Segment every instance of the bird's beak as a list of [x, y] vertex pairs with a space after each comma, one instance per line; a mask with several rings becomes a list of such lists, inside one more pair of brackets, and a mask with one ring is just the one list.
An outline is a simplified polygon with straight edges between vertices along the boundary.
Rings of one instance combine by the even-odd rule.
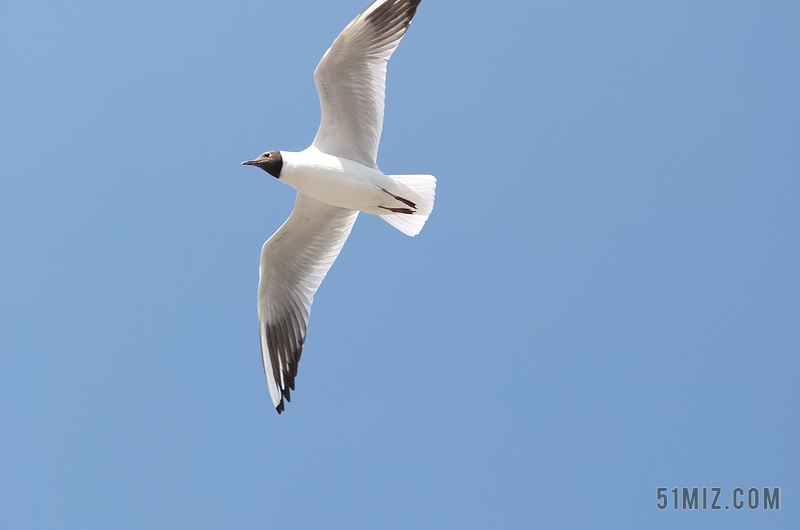
[[254, 160], [250, 160], [248, 161], [244, 161], [240, 164], [243, 165], [250, 165], [255, 166], [259, 163], [258, 162]]

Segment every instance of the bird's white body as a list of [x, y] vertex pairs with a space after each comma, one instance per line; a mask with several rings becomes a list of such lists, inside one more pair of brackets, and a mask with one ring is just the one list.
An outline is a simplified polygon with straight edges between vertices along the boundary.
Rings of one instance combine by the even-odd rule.
[[403, 205], [381, 190], [382, 188], [396, 194], [399, 186], [391, 177], [384, 175], [381, 171], [348, 159], [326, 154], [313, 145], [302, 152], [281, 152], [284, 164], [280, 177], [281, 181], [291, 186], [301, 193], [328, 204], [372, 214], [384, 214], [388, 211], [377, 208], [382, 204]]
[[299, 192], [327, 204], [371, 214], [384, 215], [389, 213], [388, 208], [402, 208], [407, 205], [393, 196], [403, 197], [415, 203], [424, 201], [418, 193], [405, 184], [378, 170], [348, 159], [323, 153], [313, 145], [302, 152], [281, 151], [284, 165], [280, 175], [280, 180], [294, 188]]

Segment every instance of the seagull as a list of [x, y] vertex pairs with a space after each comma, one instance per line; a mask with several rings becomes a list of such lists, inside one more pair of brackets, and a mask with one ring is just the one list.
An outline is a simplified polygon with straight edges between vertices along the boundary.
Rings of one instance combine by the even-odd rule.
[[376, 160], [383, 122], [387, 62], [405, 34], [421, 0], [376, 0], [344, 29], [323, 56], [314, 73], [321, 106], [321, 123], [312, 145], [302, 152], [268, 151], [242, 164], [258, 167], [297, 190], [296, 202], [290, 217], [262, 247], [257, 301], [262, 359], [271, 399], [279, 415], [284, 411], [284, 401], [290, 400], [305, 339], [314, 295], [337, 257], [350, 233], [359, 212], [377, 215], [405, 234], [413, 237], [421, 231], [433, 208], [436, 180], [432, 175], [386, 175], [379, 170]]

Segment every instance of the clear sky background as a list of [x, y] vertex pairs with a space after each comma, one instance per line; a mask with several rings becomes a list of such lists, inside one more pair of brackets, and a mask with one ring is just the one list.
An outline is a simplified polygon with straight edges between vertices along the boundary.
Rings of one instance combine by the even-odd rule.
[[[313, 140], [320, 116], [312, 70], [340, 30], [368, 4], [367, 0], [64, 2], [29, 0], [0, 6], [0, 527], [7, 529], [514, 528], [799, 528], [800, 516], [800, 5], [795, 1], [425, 1], [389, 66], [386, 119], [378, 163], [386, 173], [430, 173], [438, 176], [437, 205], [422, 234], [410, 239], [379, 219], [362, 216], [317, 296], [293, 400], [280, 417], [270, 403], [259, 354], [255, 301], [260, 247], [290, 213], [296, 192], [263, 172], [238, 164], [268, 149], [301, 150]], [[782, 510], [673, 511], [656, 509], [656, 487], [721, 487], [724, 506], [735, 488], [782, 487]]]

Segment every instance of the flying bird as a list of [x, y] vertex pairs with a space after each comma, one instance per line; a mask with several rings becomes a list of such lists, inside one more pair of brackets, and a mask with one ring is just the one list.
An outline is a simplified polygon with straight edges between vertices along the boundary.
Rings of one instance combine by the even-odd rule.
[[385, 175], [378, 167], [376, 160], [383, 122], [387, 62], [405, 34], [421, 0], [376, 0], [344, 29], [323, 56], [314, 73], [321, 106], [321, 123], [312, 145], [301, 152], [269, 151], [241, 164], [256, 166], [297, 190], [296, 202], [290, 217], [262, 247], [257, 304], [262, 359], [271, 399], [279, 415], [284, 409], [284, 400], [290, 401], [300, 358], [305, 340], [313, 297], [347, 239], [359, 212], [377, 215], [405, 234], [415, 237], [421, 230], [433, 209], [436, 181], [432, 175]]

